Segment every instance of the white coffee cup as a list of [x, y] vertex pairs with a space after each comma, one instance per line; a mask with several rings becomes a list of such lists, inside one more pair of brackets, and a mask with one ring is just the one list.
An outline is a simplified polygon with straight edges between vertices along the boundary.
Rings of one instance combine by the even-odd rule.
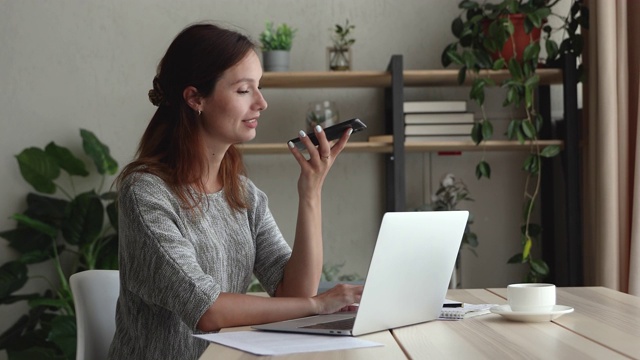
[[552, 311], [554, 306], [556, 303], [556, 288], [554, 284], [538, 283], [522, 283], [518, 284], [510, 284], [507, 288], [507, 295], [508, 303], [512, 311], [519, 312], [544, 313]]

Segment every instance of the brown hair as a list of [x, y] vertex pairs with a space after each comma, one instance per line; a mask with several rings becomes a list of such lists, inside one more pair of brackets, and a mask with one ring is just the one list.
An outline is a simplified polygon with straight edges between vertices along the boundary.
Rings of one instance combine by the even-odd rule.
[[[195, 24], [184, 29], [173, 41], [159, 64], [154, 82], [154, 88], [149, 94], [150, 100], [158, 107], [140, 141], [135, 160], [126, 166], [116, 180], [119, 185], [128, 176], [137, 172], [151, 173], [161, 178], [178, 197], [184, 208], [192, 209], [200, 205], [205, 188], [202, 178], [208, 167], [202, 136], [202, 125], [195, 110], [190, 107], [183, 97], [183, 91], [186, 87], [194, 86], [202, 97], [207, 97], [212, 93], [217, 82], [224, 72], [242, 60], [248, 52], [256, 50], [256, 45], [247, 37], [239, 33], [210, 24]], [[227, 151], [222, 161], [220, 169], [225, 198], [233, 209], [238, 210], [247, 208], [244, 187], [239, 175], [246, 175], [240, 152], [232, 144]]]

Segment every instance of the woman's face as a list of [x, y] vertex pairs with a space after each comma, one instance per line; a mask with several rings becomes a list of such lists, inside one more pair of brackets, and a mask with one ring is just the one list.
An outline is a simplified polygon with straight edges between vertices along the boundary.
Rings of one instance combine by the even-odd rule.
[[254, 51], [249, 51], [245, 57], [238, 63], [225, 71], [217, 83], [211, 95], [203, 99], [203, 104], [201, 118], [203, 122], [203, 126], [208, 145], [216, 147], [240, 143], [252, 140], [256, 135], [256, 129], [261, 111], [267, 108], [267, 104], [259, 89], [259, 82], [262, 76], [262, 67], [257, 55]]

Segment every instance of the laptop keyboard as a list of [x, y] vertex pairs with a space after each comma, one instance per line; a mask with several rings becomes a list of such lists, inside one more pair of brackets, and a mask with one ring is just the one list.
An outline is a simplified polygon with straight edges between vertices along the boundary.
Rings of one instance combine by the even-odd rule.
[[300, 328], [313, 329], [326, 329], [347, 330], [352, 329], [355, 321], [355, 317], [339, 320], [321, 323], [305, 326]]

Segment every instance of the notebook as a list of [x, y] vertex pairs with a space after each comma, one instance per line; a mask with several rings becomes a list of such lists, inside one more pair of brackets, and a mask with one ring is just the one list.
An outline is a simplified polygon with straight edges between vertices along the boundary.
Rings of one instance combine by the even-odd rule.
[[439, 211], [437, 212], [389, 212], [383, 216], [358, 311], [354, 313], [340, 313], [314, 316], [279, 322], [253, 326], [253, 329], [275, 331], [355, 336], [435, 320], [440, 316], [443, 304], [468, 217], [468, 211]]
[[439, 320], [460, 320], [472, 317], [488, 314], [490, 313], [490, 308], [497, 305], [495, 304], [469, 304], [465, 303], [462, 307], [457, 307], [453, 308], [449, 307], [443, 307], [440, 315]]

